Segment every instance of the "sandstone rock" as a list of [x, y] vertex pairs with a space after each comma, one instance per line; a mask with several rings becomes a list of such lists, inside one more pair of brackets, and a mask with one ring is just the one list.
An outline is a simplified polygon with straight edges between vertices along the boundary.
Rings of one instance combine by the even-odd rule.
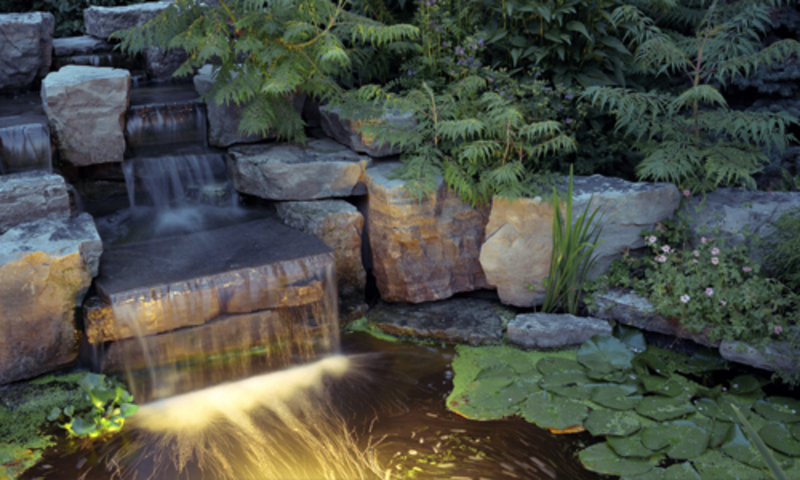
[[[486, 230], [486, 240], [481, 249], [480, 260], [489, 284], [496, 287], [503, 302], [514, 306], [527, 307], [541, 303], [544, 298], [543, 280], [549, 273], [552, 244], [552, 224], [554, 213], [549, 197], [545, 199], [519, 198], [512, 203], [498, 198], [493, 199], [490, 217]], [[601, 208], [597, 218], [604, 227], [600, 239], [603, 243], [595, 249], [597, 263], [589, 273], [590, 278], [605, 272], [613, 259], [628, 249], [645, 246], [640, 233], [643, 229], [654, 228], [658, 221], [670, 216], [679, 203], [680, 194], [672, 184], [633, 183], [618, 179], [595, 175], [590, 177], [578, 177], [574, 179], [573, 201], [573, 223], [592, 199], [589, 214], [596, 208]]]
[[78, 55], [85, 55], [102, 52], [103, 53], [111, 52], [113, 48], [111, 44], [102, 39], [87, 35], [83, 36], [60, 38], [53, 39], [54, 56], [59, 57], [68, 57]]
[[719, 350], [720, 355], [726, 360], [770, 371], [775, 371], [787, 373], [793, 373], [800, 369], [800, 350], [787, 342], [772, 342], [761, 348], [756, 348], [743, 342], [723, 340], [720, 345]]
[[0, 176], [0, 233], [4, 232], [10, 228], [21, 223], [31, 222], [48, 217], [64, 217], [70, 214], [69, 198], [64, 180], [61, 176], [38, 171], [34, 171]]
[[61, 158], [77, 166], [111, 162], [121, 162], [125, 151], [124, 120], [130, 97], [130, 73], [125, 70], [102, 67], [66, 66], [57, 72], [49, 74], [42, 83], [42, 97], [46, 113], [57, 139]]
[[334, 251], [340, 307], [344, 320], [364, 311], [366, 275], [362, 261], [362, 236], [364, 224], [364, 218], [353, 205], [343, 200], [324, 200], [308, 202], [282, 202], [277, 205], [277, 212], [282, 221], [287, 225], [319, 238]]
[[[684, 208], [684, 213], [694, 221], [689, 224], [693, 232], [694, 242], [699, 245], [699, 239], [702, 235], [721, 237], [730, 246], [747, 243], [746, 231], [765, 238], [773, 228], [774, 222], [785, 212], [800, 209], [800, 192], [774, 192], [752, 191], [739, 188], [725, 188], [707, 194], [704, 199], [698, 196], [691, 198]], [[719, 235], [712, 234], [713, 228], [719, 228]], [[750, 252], [756, 256], [758, 252]]]
[[417, 304], [380, 302], [368, 314], [369, 322], [388, 334], [403, 337], [421, 338], [452, 343], [467, 343], [473, 345], [501, 343], [503, 331], [508, 322], [514, 318], [514, 312], [496, 301], [476, 298], [452, 298], [444, 300]]
[[[354, 121], [340, 117], [340, 108], [334, 107], [320, 106], [319, 111], [321, 125], [326, 134], [357, 152], [364, 153], [373, 157], [382, 157], [400, 154], [404, 152], [402, 148], [384, 143], [376, 143], [370, 138], [358, 132], [358, 128], [363, 124], [359, 121]], [[414, 127], [416, 123], [411, 112], [406, 113], [387, 111], [381, 118], [371, 121], [379, 124], [385, 122], [392, 124], [405, 129]]]
[[[251, 134], [243, 134], [238, 130], [245, 104], [238, 105], [233, 102], [225, 104], [219, 104], [211, 99], [206, 100], [208, 123], [208, 141], [210, 145], [221, 147], [227, 147], [237, 143], [250, 143], [259, 142], [266, 139], [274, 139], [277, 135], [273, 132], [269, 132], [265, 135]], [[205, 95], [210, 89], [214, 81], [213, 65], [206, 65], [197, 71], [193, 81], [196, 91], [201, 95]], [[301, 114], [305, 100], [305, 94], [296, 93], [288, 99], [297, 113]]]
[[74, 308], [80, 304], [93, 276], [97, 274], [97, 267], [102, 245], [91, 218], [87, 213], [77, 217], [48, 218], [17, 225], [0, 236], [0, 330], [4, 333], [0, 338], [0, 384], [31, 377], [65, 365], [76, 359], [78, 339], [74, 321]]
[[162, 2], [151, 2], [118, 7], [106, 7], [92, 6], [84, 10], [84, 22], [88, 35], [106, 40], [115, 32], [144, 24], [162, 12], [174, 2], [168, 1]]
[[329, 139], [311, 140], [304, 146], [281, 143], [251, 146], [237, 146], [229, 150], [228, 170], [236, 189], [241, 192], [272, 200], [308, 200], [333, 197], [344, 197], [356, 194], [365, 170], [371, 161], [369, 157], [357, 155], [345, 147]]
[[0, 50], [0, 90], [25, 88], [29, 86], [38, 78], [44, 77], [50, 69], [52, 59], [53, 37], [55, 21], [52, 13], [34, 12], [28, 13], [16, 13], [0, 15], [0, 36], [3, 40]]
[[366, 182], [369, 196], [367, 220], [372, 256], [373, 271], [382, 298], [387, 301], [416, 303], [447, 298], [456, 293], [488, 288], [487, 282], [478, 259], [489, 211], [488, 207], [472, 208], [446, 187], [441, 179], [435, 192], [421, 202], [409, 196], [404, 190], [402, 181], [387, 178], [400, 162], [383, 162], [366, 170]]
[[595, 303], [599, 309], [595, 316], [603, 319], [612, 320], [644, 330], [659, 333], [693, 341], [698, 344], [709, 347], [718, 348], [721, 341], [711, 341], [701, 332], [695, 333], [684, 330], [677, 319], [667, 319], [655, 313], [652, 306], [649, 302], [632, 291], [613, 290], [606, 294], [600, 294], [595, 297]]
[[558, 348], [581, 344], [596, 334], [605, 335], [611, 335], [612, 329], [607, 321], [589, 317], [582, 317], [566, 314], [533, 313], [518, 315], [515, 320], [509, 323], [507, 330], [508, 338], [510, 342], [526, 348]]

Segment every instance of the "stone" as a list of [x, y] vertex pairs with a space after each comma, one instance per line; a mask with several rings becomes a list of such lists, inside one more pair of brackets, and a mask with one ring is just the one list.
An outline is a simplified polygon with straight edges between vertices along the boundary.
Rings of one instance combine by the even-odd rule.
[[64, 179], [59, 175], [38, 171], [32, 171], [0, 176], [0, 233], [4, 232], [10, 228], [19, 224], [50, 217], [65, 217], [70, 215], [69, 197]]
[[598, 310], [595, 315], [599, 318], [609, 320], [614, 320], [625, 325], [633, 326], [640, 329], [672, 336], [682, 339], [690, 340], [696, 343], [707, 347], [718, 348], [720, 344], [719, 340], [711, 342], [703, 332], [692, 332], [685, 330], [677, 319], [667, 319], [654, 312], [653, 307], [647, 299], [641, 297], [632, 291], [614, 289], [607, 293], [596, 295], [594, 300]]
[[374, 158], [398, 155], [405, 150], [397, 145], [393, 146], [387, 143], [376, 143], [368, 136], [357, 131], [363, 123], [375, 123], [379, 124], [387, 122], [398, 128], [407, 129], [415, 128], [416, 124], [412, 112], [404, 112], [387, 111], [381, 118], [365, 122], [346, 119], [341, 117], [341, 110], [337, 107], [319, 106], [319, 117], [322, 128], [327, 135], [357, 152], [366, 154]]
[[503, 331], [515, 314], [512, 310], [496, 301], [479, 298], [457, 297], [439, 301], [416, 304], [379, 302], [367, 315], [368, 321], [382, 331], [391, 335], [402, 337], [421, 338], [438, 342], [461, 343], [475, 345], [502, 344]]
[[[224, 314], [250, 313], [261, 310], [314, 304], [326, 299], [328, 285], [333, 283], [334, 258], [329, 247], [317, 239], [269, 219], [262, 219], [197, 233], [110, 248], [102, 256], [102, 274], [95, 281], [97, 292], [104, 302], [113, 308], [113, 316], [99, 314], [86, 324], [87, 338], [91, 344], [143, 335], [152, 335], [186, 327], [202, 325]], [[213, 253], [209, 255], [209, 245], [213, 246]]]
[[[222, 105], [212, 99], [206, 99], [208, 123], [208, 141], [210, 145], [221, 147], [228, 147], [234, 144], [259, 142], [277, 137], [276, 132], [268, 131], [265, 135], [255, 134], [245, 134], [239, 132], [239, 127], [242, 117], [243, 111], [247, 104], [238, 105], [232, 101]], [[193, 80], [196, 91], [201, 95], [205, 95], [212, 87], [215, 75], [212, 65], [206, 65], [199, 69]], [[287, 98], [296, 112], [301, 116], [306, 95], [298, 92]]]
[[36, 79], [44, 77], [49, 70], [52, 61], [53, 39], [55, 22], [54, 17], [51, 13], [36, 12], [4, 14], [0, 15], [0, 35], [2, 47], [0, 51], [0, 90], [14, 90], [28, 88], [34, 83]]
[[283, 223], [318, 238], [334, 251], [341, 317], [347, 319], [364, 311], [366, 275], [362, 260], [362, 237], [365, 217], [353, 205], [343, 200], [322, 200], [320, 201], [294, 202], [280, 202], [276, 207], [278, 215]]
[[774, 372], [795, 373], [800, 369], [800, 348], [793, 346], [788, 342], [771, 342], [761, 348], [757, 348], [739, 341], [723, 340], [719, 347], [719, 353], [726, 360]]
[[184, 49], [175, 49], [167, 50], [157, 47], [151, 47], [146, 49], [144, 54], [145, 66], [145, 71], [149, 79], [160, 82], [163, 81], [168, 81], [173, 79], [173, 73], [189, 58]]
[[0, 338], [0, 384], [33, 377], [45, 372], [65, 366], [77, 358], [78, 336], [74, 319], [76, 305], [80, 305], [97, 269], [102, 243], [88, 213], [75, 217], [47, 218], [20, 224], [0, 235], [0, 330], [3, 334]]
[[34, 170], [52, 171], [52, 155], [49, 123], [45, 115], [26, 116], [15, 116], [0, 118], [0, 175], [6, 175], [12, 173]]
[[125, 151], [124, 122], [126, 111], [129, 105], [131, 77], [127, 70], [104, 67], [93, 67], [68, 65], [49, 75], [43, 80], [41, 93], [46, 114], [53, 128], [53, 133], [56, 137], [61, 159], [75, 166], [83, 166], [111, 162], [121, 162]]
[[[504, 303], [521, 307], [528, 307], [542, 303], [545, 295], [542, 281], [549, 273], [552, 250], [552, 226], [554, 211], [549, 197], [545, 198], [518, 198], [512, 202], [497, 198], [493, 199], [490, 217], [486, 229], [486, 240], [481, 248], [480, 261], [489, 284], [495, 287]], [[595, 266], [589, 271], [588, 278], [593, 278], [605, 272], [613, 260], [627, 250], [644, 246], [641, 230], [655, 228], [658, 222], [670, 216], [679, 205], [680, 194], [674, 185], [663, 183], [636, 183], [596, 175], [589, 177], [575, 177], [573, 193], [573, 223], [591, 201], [589, 215], [596, 209], [600, 209], [596, 219], [603, 227], [599, 245], [594, 252], [597, 258]]]
[[595, 335], [611, 335], [612, 329], [608, 321], [589, 317], [579, 317], [567, 314], [531, 313], [518, 315], [508, 326], [507, 333], [510, 342], [525, 348], [537, 349], [542, 348], [560, 348], [572, 345], [580, 345]]
[[79, 55], [87, 55], [97, 53], [107, 53], [112, 51], [113, 45], [102, 39], [88, 35], [83, 36], [60, 38], [53, 39], [53, 49], [55, 57], [69, 57]]
[[[742, 244], [750, 245], [748, 232], [764, 238], [774, 229], [773, 225], [784, 212], [800, 209], [800, 192], [775, 192], [751, 191], [740, 188], [725, 188], [706, 194], [705, 198], [698, 196], [690, 198], [682, 211], [693, 220], [689, 225], [693, 233], [693, 241], [695, 246], [700, 244], [700, 237], [705, 235], [721, 238], [731, 247]], [[751, 251], [754, 260], [758, 261], [758, 251]], [[719, 233], [712, 233], [715, 228], [719, 228]]]
[[143, 25], [150, 20], [168, 8], [174, 2], [168, 1], [152, 2], [116, 7], [108, 7], [92, 6], [84, 10], [84, 22], [87, 33], [92, 36], [100, 39], [107, 40], [117, 31]]
[[366, 170], [366, 183], [368, 191], [367, 225], [374, 275], [382, 298], [387, 301], [417, 303], [447, 298], [456, 293], [489, 288], [478, 258], [489, 213], [489, 207], [473, 208], [462, 200], [439, 179], [436, 190], [421, 202], [406, 193], [401, 180], [390, 178], [391, 172], [401, 165], [395, 161], [384, 161]]
[[365, 170], [371, 163], [370, 158], [356, 154], [345, 147], [329, 139], [310, 140], [305, 146], [283, 143], [249, 146], [237, 146], [229, 149], [228, 171], [233, 180], [235, 188], [240, 192], [271, 200], [310, 200], [334, 197], [346, 197], [360, 193]]

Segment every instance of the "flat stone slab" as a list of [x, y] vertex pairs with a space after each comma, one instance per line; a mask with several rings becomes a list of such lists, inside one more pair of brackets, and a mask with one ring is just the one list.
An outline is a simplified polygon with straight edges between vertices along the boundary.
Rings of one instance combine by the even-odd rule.
[[789, 342], [772, 342], [759, 349], [739, 341], [731, 341], [723, 340], [720, 345], [719, 350], [720, 355], [726, 360], [770, 371], [793, 373], [800, 369], [800, 348], [793, 348]]
[[623, 324], [633, 326], [643, 330], [669, 335], [679, 338], [689, 340], [707, 347], [718, 348], [721, 341], [711, 341], [701, 332], [696, 333], [685, 330], [677, 319], [667, 319], [655, 313], [650, 302], [631, 291], [615, 289], [605, 294], [595, 296], [595, 304], [600, 308], [595, 315], [599, 318], [609, 320], [615, 320]]
[[508, 326], [507, 333], [510, 342], [526, 348], [558, 348], [582, 344], [594, 335], [611, 335], [612, 329], [608, 321], [589, 317], [580, 317], [568, 314], [531, 313], [518, 315]]
[[235, 187], [240, 192], [271, 200], [310, 200], [334, 197], [346, 197], [357, 193], [366, 168], [372, 163], [369, 157], [359, 155], [330, 139], [310, 140], [305, 146], [282, 143], [263, 145], [239, 146], [229, 149], [230, 158], [228, 163]]
[[452, 298], [444, 300], [417, 304], [381, 302], [368, 313], [367, 320], [383, 331], [394, 336], [421, 338], [452, 343], [467, 343], [473, 345], [501, 343], [503, 332], [507, 324], [514, 318], [515, 312], [496, 301], [474, 298]]
[[[319, 110], [321, 126], [326, 134], [353, 150], [376, 158], [397, 155], [405, 150], [399, 146], [386, 143], [378, 143], [367, 135], [357, 132], [363, 123], [341, 117], [339, 107], [320, 106]], [[387, 123], [396, 128], [406, 130], [414, 128], [417, 124], [412, 112], [401, 112], [387, 111], [380, 118], [368, 121], [377, 124]]]
[[70, 212], [69, 198], [64, 179], [59, 175], [38, 171], [33, 171], [0, 176], [0, 233], [15, 225], [48, 217], [68, 216]]
[[114, 321], [87, 322], [87, 335], [91, 343], [134, 337], [137, 331], [149, 335], [202, 324], [224, 313], [245, 313], [274, 308], [304, 305], [320, 301], [325, 294], [324, 287], [332, 273], [334, 259], [331, 250], [322, 241], [270, 219], [263, 219], [218, 229], [136, 244], [110, 248], [102, 257], [100, 275], [95, 283], [99, 296], [114, 309]]
[[174, 2], [168, 1], [162, 2], [151, 2], [119, 7], [108, 7], [92, 6], [84, 10], [84, 23], [88, 34], [99, 39], [107, 40], [117, 31], [142, 25], [156, 16], [170, 6]]
[[73, 37], [57, 38], [53, 40], [54, 55], [57, 57], [66, 57], [78, 55], [86, 55], [96, 53], [107, 53], [113, 51], [113, 46], [104, 40], [91, 36], [90, 35]]

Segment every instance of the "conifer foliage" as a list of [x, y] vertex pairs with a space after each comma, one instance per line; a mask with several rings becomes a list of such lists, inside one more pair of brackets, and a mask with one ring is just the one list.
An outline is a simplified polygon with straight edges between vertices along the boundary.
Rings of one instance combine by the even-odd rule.
[[[787, 132], [788, 127], [799, 122], [796, 118], [785, 113], [731, 111], [718, 86], [724, 86], [738, 75], [746, 76], [760, 66], [769, 67], [775, 62], [800, 52], [800, 43], [794, 40], [782, 40], [762, 49], [759, 37], [769, 24], [769, 10], [781, 5], [782, 0], [751, 0], [731, 2], [719, 0], [640, 0], [618, 10], [615, 21], [628, 25], [630, 43], [635, 47], [634, 66], [645, 74], [672, 74], [691, 85], [680, 93], [664, 91], [636, 92], [624, 88], [591, 87], [582, 95], [616, 116], [616, 128], [636, 137], [635, 147], [646, 155], [636, 171], [641, 178], [672, 182], [695, 191], [709, 191], [728, 184], [754, 185], [753, 176], [767, 159], [765, 152], [771, 149], [783, 150], [794, 137]], [[666, 22], [680, 29], [668, 29]]]
[[299, 91], [320, 99], [336, 101], [342, 92], [336, 80], [338, 76], [347, 73], [352, 64], [351, 55], [355, 49], [382, 46], [415, 37], [419, 32], [415, 26], [400, 24], [388, 26], [349, 11], [347, 0], [271, 0], [178, 0], [161, 14], [146, 24], [121, 33], [122, 48], [130, 53], [140, 52], [149, 47], [183, 48], [188, 53], [189, 59], [175, 72], [176, 77], [191, 74], [195, 69], [209, 63], [215, 65], [215, 82], [205, 98], [221, 103], [246, 104], [239, 130], [246, 133], [264, 133], [272, 128], [281, 137], [302, 142], [305, 138], [302, 119], [291, 107], [289, 96]]

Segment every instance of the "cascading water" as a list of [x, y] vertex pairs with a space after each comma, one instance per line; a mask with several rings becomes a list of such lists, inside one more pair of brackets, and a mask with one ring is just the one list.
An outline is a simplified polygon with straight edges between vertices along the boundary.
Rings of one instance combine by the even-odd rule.
[[0, 119], [0, 174], [7, 174], [30, 170], [37, 170], [52, 171], [51, 145], [49, 127], [45, 117], [26, 117], [16, 116]]

